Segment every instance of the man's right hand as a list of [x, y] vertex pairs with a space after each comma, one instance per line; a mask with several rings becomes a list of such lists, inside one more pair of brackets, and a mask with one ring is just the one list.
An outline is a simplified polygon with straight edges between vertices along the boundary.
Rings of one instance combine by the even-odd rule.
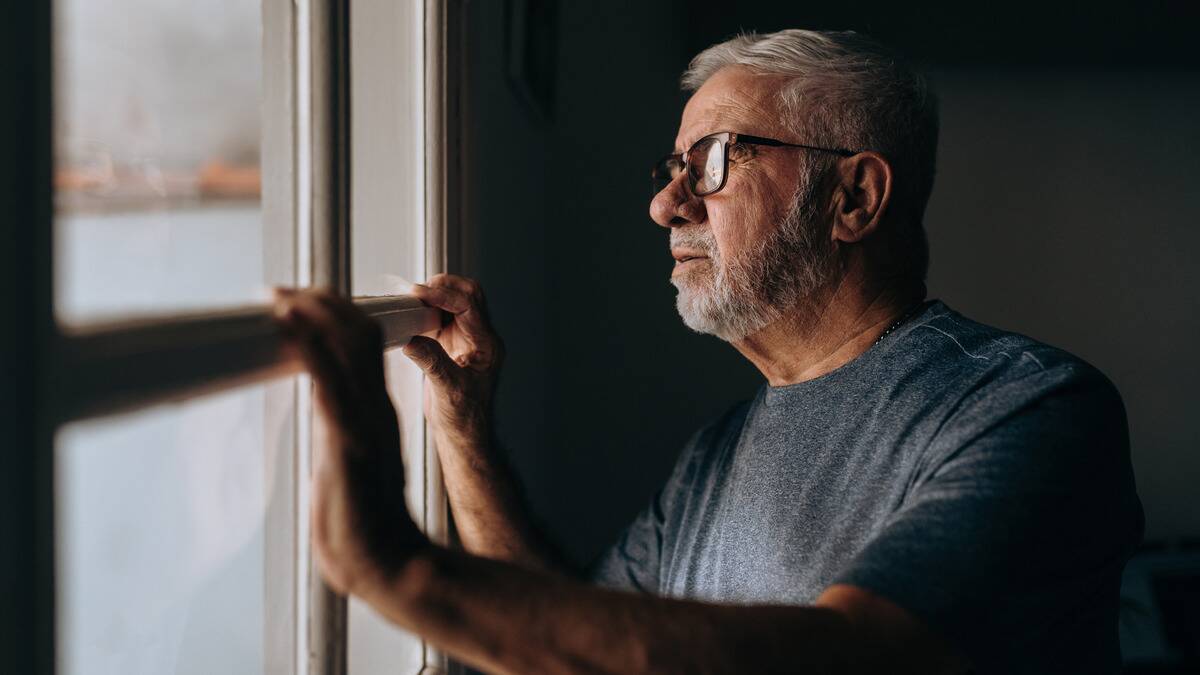
[[475, 280], [450, 274], [439, 274], [430, 278], [426, 284], [414, 284], [412, 294], [427, 304], [446, 311], [451, 319], [440, 330], [436, 339], [420, 336], [414, 337], [402, 350], [427, 376], [424, 401], [426, 419], [432, 428], [440, 453], [481, 449], [489, 445], [491, 438], [491, 410], [498, 375], [504, 356], [503, 344], [490, 325], [482, 289]]
[[465, 549], [474, 554], [547, 570], [560, 568], [562, 559], [551, 550], [527, 513], [514, 476], [492, 440], [492, 403], [504, 352], [503, 344], [490, 325], [482, 289], [473, 279], [439, 273], [423, 285], [415, 285], [412, 294], [428, 304], [446, 311], [451, 317], [434, 339], [415, 336], [403, 352], [426, 373], [425, 416], [432, 430], [459, 539]]

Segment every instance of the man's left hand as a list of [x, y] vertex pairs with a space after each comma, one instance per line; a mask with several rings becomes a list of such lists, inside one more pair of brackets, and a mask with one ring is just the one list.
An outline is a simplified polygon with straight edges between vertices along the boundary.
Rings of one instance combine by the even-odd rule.
[[314, 552], [325, 579], [335, 591], [362, 596], [388, 582], [410, 556], [428, 542], [408, 515], [404, 494], [404, 476], [397, 416], [386, 391], [382, 354], [382, 335], [378, 325], [347, 300], [321, 290], [281, 290], [276, 291], [275, 312], [288, 340], [288, 349], [295, 349], [314, 379], [315, 422], [313, 443], [311, 533]]

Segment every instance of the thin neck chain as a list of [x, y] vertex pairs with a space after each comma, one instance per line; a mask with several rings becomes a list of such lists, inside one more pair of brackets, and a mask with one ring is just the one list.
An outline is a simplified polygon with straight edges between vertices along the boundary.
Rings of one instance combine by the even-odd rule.
[[887, 328], [872, 345], [873, 347], [879, 344], [886, 337], [913, 315], [924, 304], [923, 301], [912, 306], [898, 319]]

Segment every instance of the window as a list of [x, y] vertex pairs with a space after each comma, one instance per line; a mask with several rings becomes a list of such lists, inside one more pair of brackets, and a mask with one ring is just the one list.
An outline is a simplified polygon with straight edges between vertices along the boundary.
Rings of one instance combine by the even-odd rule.
[[[6, 273], [16, 280], [0, 299], [17, 330], [5, 338], [5, 418], [14, 428], [2, 506], [27, 507], [33, 518], [3, 521], [28, 560], [5, 561], [12, 592], [5, 616], [29, 641], [13, 668], [30, 673], [344, 673], [414, 673], [446, 668], [443, 656], [359, 606], [333, 596], [318, 578], [307, 547], [307, 481], [311, 404], [308, 379], [284, 359], [265, 295], [269, 285], [324, 285], [351, 296], [382, 323], [389, 347], [437, 327], [439, 315], [403, 293], [403, 284], [448, 267], [446, 237], [456, 226], [445, 204], [457, 142], [445, 115], [453, 106], [448, 42], [454, 40], [456, 2], [350, 4], [347, 0], [230, 0], [199, 4], [176, 0], [55, 0], [53, 10], [23, 2], [4, 26], [16, 50], [0, 81], [34, 112], [17, 127], [28, 135], [4, 139], [6, 156], [31, 158], [0, 193], [15, 221], [29, 225], [6, 233]], [[421, 374], [400, 355], [387, 356], [389, 388], [401, 419], [410, 509], [432, 538], [445, 540], [447, 521], [435, 456], [427, 445], [420, 404]]]
[[229, 306], [262, 299], [264, 257], [265, 250], [261, 200], [262, 12], [256, 0], [227, 0], [218, 4], [151, 0], [58, 0], [55, 5], [55, 308], [59, 319], [72, 325], [101, 318]]
[[61, 673], [233, 673], [284, 672], [279, 659], [294, 632], [293, 565], [278, 566], [290, 553], [293, 467], [295, 378], [284, 378], [245, 388], [109, 418], [68, 423], [57, 435], [55, 451], [58, 537], [58, 664]]

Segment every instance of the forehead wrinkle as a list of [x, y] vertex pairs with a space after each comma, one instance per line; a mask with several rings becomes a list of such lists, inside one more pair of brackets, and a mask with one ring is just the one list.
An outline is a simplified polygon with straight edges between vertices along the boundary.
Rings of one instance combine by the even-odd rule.
[[745, 91], [739, 90], [724, 95], [708, 107], [698, 120], [687, 127], [688, 134], [682, 129], [677, 138], [675, 152], [681, 153], [702, 137], [712, 133], [727, 131], [746, 133], [753, 131], [763, 112], [762, 108], [756, 105], [757, 101], [747, 100], [756, 98]]

